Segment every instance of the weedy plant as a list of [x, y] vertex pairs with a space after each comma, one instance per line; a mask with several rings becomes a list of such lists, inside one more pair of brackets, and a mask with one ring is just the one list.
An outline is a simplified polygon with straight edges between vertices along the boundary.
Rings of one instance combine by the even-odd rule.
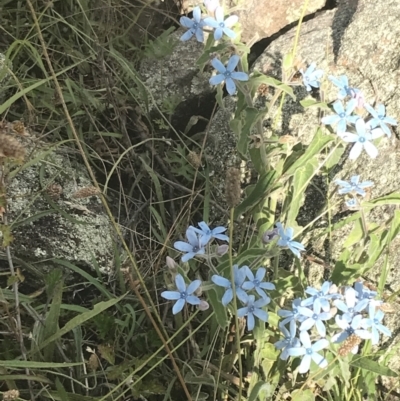
[[[237, 95], [235, 112], [230, 127], [237, 136], [237, 150], [244, 160], [252, 161], [258, 181], [246, 188], [244, 200], [241, 191], [241, 170], [228, 168], [225, 184], [230, 215], [227, 227], [210, 225], [216, 216], [209, 215], [210, 195], [207, 168], [200, 174], [201, 158], [182, 142], [165, 155], [169, 168], [159, 161], [165, 175], [154, 170], [154, 148], [137, 154], [137, 145], [128, 145], [116, 159], [113, 150], [120, 145], [125, 126], [104, 129], [99, 115], [125, 110], [127, 102], [147, 103], [147, 92], [128, 57], [136, 49], [123, 33], [113, 36], [108, 24], [90, 19], [88, 1], [46, 4], [38, 20], [31, 0], [26, 11], [34, 16], [35, 36], [24, 28], [27, 40], [14, 42], [6, 54], [17, 67], [14, 75], [22, 77], [16, 95], [0, 106], [2, 113], [13, 105], [12, 113], [18, 114], [18, 98], [40, 111], [38, 125], [73, 140], [84, 159], [95, 185], [89, 192], [100, 196], [112, 220], [112, 213], [91, 170], [94, 158], [112, 166], [110, 171], [133, 165], [123, 157], [128, 155], [139, 159], [141, 168], [133, 186], [150, 176], [156, 199], [150, 201], [149, 237], [159, 249], [130, 249], [117, 223], [113, 223], [124, 251], [115, 246], [116, 284], [103, 283], [98, 261], [92, 261], [98, 277], [65, 260], [51, 260], [58, 267], [42, 279], [44, 291], [25, 296], [21, 291], [23, 278], [12, 262], [12, 232], [6, 219], [2, 220], [3, 246], [12, 275], [1, 294], [6, 334], [15, 336], [0, 343], [3, 399], [110, 400], [136, 399], [157, 400], [326, 400], [349, 400], [377, 399], [377, 394], [383, 394], [382, 377], [399, 377], [387, 365], [397, 346], [388, 351], [381, 346], [393, 334], [385, 324], [385, 314], [394, 311], [384, 290], [388, 271], [387, 257], [376, 289], [363, 278], [386, 252], [400, 229], [400, 214], [396, 210], [390, 220], [379, 226], [366, 218], [373, 208], [400, 203], [400, 192], [373, 198], [370, 191], [375, 183], [357, 175], [337, 179], [338, 194], [346, 197], [333, 205], [330, 198], [318, 217], [301, 228], [297, 223], [311, 179], [320, 173], [328, 179], [350, 143], [350, 162], [365, 151], [372, 159], [378, 155], [380, 138], [390, 137], [397, 120], [386, 115], [384, 105], [370, 106], [359, 89], [351, 87], [346, 76], [327, 76], [313, 62], [306, 68], [298, 68], [296, 58], [299, 28], [292, 51], [283, 57], [282, 81], [248, 69], [248, 48], [239, 41], [238, 19], [215, 0], [208, 0], [193, 9], [193, 18], [181, 17], [182, 41], [195, 40], [205, 42], [203, 55], [195, 61], [201, 70], [210, 65], [216, 70], [209, 82], [217, 87], [216, 101], [223, 108], [224, 85], [229, 96]], [[287, 96], [296, 101], [294, 75], [299, 72], [309, 93], [328, 83], [338, 88], [337, 100], [328, 104], [323, 99], [308, 98], [299, 102], [305, 107], [318, 107], [325, 112], [310, 144], [292, 146], [276, 135], [266, 137], [262, 122], [276, 104], [280, 111]], [[310, 285], [303, 269], [307, 238], [328, 236], [347, 225], [353, 226], [325, 281]], [[170, 219], [166, 210], [161, 182], [170, 171], [193, 183], [199, 175], [205, 178], [204, 207], [191, 212], [192, 199], [186, 213]], [[0, 134], [0, 155], [3, 179], [14, 165], [12, 159], [22, 160], [25, 152], [12, 137]], [[166, 33], [148, 43], [140, 54], [157, 60], [173, 52], [174, 44]], [[87, 74], [104, 65], [118, 85], [104, 84], [108, 99], [87, 82]], [[86, 290], [81, 303], [68, 296], [61, 268], [74, 272], [79, 278], [79, 290]], [[260, 86], [275, 91], [270, 104], [262, 109], [253, 102]], [[45, 44], [55, 39], [47, 31], [54, 24], [60, 27], [54, 58], [50, 60]], [[351, 213], [333, 223], [330, 211], [342, 202]], [[7, 216], [7, 186], [0, 181], [0, 215]], [[243, 220], [258, 234], [240, 235], [235, 230]], [[153, 267], [154, 280], [137, 267], [139, 258]], [[110, 44], [98, 50], [97, 23]], [[60, 49], [69, 48], [68, 35], [80, 45], [67, 57]], [[24, 54], [33, 59], [39, 78], [28, 75], [31, 65], [23, 58]], [[58, 5], [78, 14], [76, 21], [63, 17]], [[158, 261], [168, 253], [161, 280], [157, 274]], [[174, 187], [192, 195], [195, 185], [188, 189], [176, 182]], [[171, 241], [181, 227], [187, 239]], [[102, 139], [102, 152], [92, 141], [92, 134]], [[49, 77], [46, 69], [56, 64], [62, 66]], [[143, 143], [152, 138], [146, 136], [146, 124], [142, 122]], [[111, 173], [107, 172], [103, 190], [106, 194]], [[324, 215], [329, 219], [326, 226], [316, 225]], [[175, 102], [170, 101], [165, 109], [172, 114]], [[61, 85], [58, 77], [72, 71]], [[73, 80], [73, 72], [82, 77], [82, 82]], [[26, 267], [30, 263], [18, 260], [18, 265]], [[64, 133], [61, 118], [69, 127]], [[47, 68], [39, 55], [46, 55]], [[134, 195], [131, 188], [124, 201]], [[166, 227], [172, 223], [176, 226], [169, 232]], [[16, 324], [10, 309], [15, 308]]]

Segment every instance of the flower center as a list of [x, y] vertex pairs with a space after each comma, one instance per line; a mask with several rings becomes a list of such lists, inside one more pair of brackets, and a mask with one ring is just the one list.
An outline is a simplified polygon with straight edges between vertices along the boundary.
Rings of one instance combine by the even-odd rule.
[[318, 315], [317, 314], [313, 314], [312, 319], [314, 320], [318, 320]]
[[253, 283], [257, 288], [260, 284], [260, 281], [257, 279], [256, 278], [253, 282]]
[[230, 78], [231, 76], [231, 72], [229, 71], [225, 71], [224, 75], [225, 75], [226, 78]]
[[378, 319], [374, 318], [376, 319], [373, 319], [373, 321], [375, 324], [379, 324], [380, 323]]
[[249, 314], [250, 313], [253, 313], [255, 309], [255, 307], [254, 306], [250, 306], [248, 309]]
[[313, 352], [312, 348], [308, 348], [307, 347], [306, 352], [308, 355], [312, 355], [313, 353]]
[[342, 118], [346, 117], [345, 116], [345, 113], [343, 112], [338, 115]]
[[355, 331], [352, 327], [349, 326], [346, 330], [346, 331], [349, 335], [353, 335]]
[[197, 245], [194, 245], [192, 249], [194, 253], [197, 253], [200, 249], [201, 248]]
[[192, 29], [197, 30], [199, 26], [199, 23], [195, 22], [194, 23], [192, 27]]
[[385, 119], [384, 118], [384, 116], [382, 115], [378, 115], [378, 118], [381, 120]]
[[222, 22], [218, 25], [222, 28], [226, 27], [225, 26], [225, 23], [223, 22]]
[[180, 293], [181, 300], [182, 299], [186, 299], [187, 295], [188, 295], [186, 291], [184, 291]]
[[359, 140], [359, 142], [363, 143], [367, 141], [366, 140], [365, 137], [360, 137]]

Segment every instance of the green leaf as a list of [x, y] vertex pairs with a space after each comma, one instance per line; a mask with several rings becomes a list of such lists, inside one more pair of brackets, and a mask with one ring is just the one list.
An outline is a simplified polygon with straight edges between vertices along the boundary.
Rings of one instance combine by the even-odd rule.
[[400, 203], [400, 193], [396, 192], [377, 198], [368, 202], [363, 202], [363, 206], [369, 206], [376, 207], [374, 206], [394, 205], [399, 205]]
[[249, 396], [248, 401], [256, 401], [260, 392], [264, 387], [268, 385], [269, 384], [263, 381], [258, 381], [254, 386], [251, 391]]
[[265, 84], [271, 87], [273, 87], [287, 94], [294, 100], [296, 100], [296, 96], [294, 95], [292, 87], [289, 86], [274, 78], [265, 75], [257, 71], [255, 71], [252, 76], [248, 82], [248, 84], [252, 86], [253, 87], [257, 87], [261, 85], [261, 84]]
[[314, 137], [312, 141], [307, 148], [304, 154], [299, 158], [290, 166], [285, 166], [284, 169], [285, 175], [290, 175], [294, 174], [299, 167], [303, 166], [316, 155], [320, 153], [327, 145], [328, 143], [332, 142], [335, 138], [331, 135], [324, 134], [320, 128], [318, 128]]
[[25, 368], [32, 369], [56, 369], [60, 368], [69, 367], [79, 366], [84, 364], [84, 362], [74, 363], [67, 363], [41, 362], [35, 361], [13, 360], [0, 360], [0, 366], [8, 368], [25, 369]]
[[361, 218], [360, 219], [356, 221], [352, 230], [346, 239], [345, 243], [343, 244], [343, 248], [347, 248], [359, 242], [360, 242], [363, 237], [364, 231], [363, 233], [363, 228]]
[[398, 377], [398, 374], [389, 368], [385, 366], [380, 365], [377, 361], [374, 361], [367, 357], [361, 357], [359, 358], [354, 358], [350, 363], [351, 366], [372, 372], [377, 374], [378, 375], [383, 376], [394, 377]]
[[311, 390], [307, 389], [305, 390], [295, 390], [291, 393], [292, 399], [291, 397], [291, 401], [315, 401], [315, 396], [312, 392]]
[[304, 108], [314, 107], [318, 107], [322, 109], [328, 110], [330, 111], [331, 109], [326, 102], [321, 102], [316, 100], [312, 98], [308, 98], [301, 100], [300, 103]]
[[263, 202], [269, 191], [277, 179], [277, 175], [276, 171], [272, 170], [260, 176], [258, 181], [251, 193], [246, 197], [242, 203], [235, 208], [234, 216], [235, 221], [240, 215], [244, 214], [248, 211], [253, 208], [261, 202]]
[[216, 320], [220, 327], [225, 328], [228, 324], [228, 320], [227, 311], [226, 307], [223, 306], [221, 302], [222, 294], [222, 289], [220, 294], [216, 288], [215, 287], [213, 290], [207, 292], [207, 298], [215, 314]]
[[315, 157], [305, 163], [302, 167], [298, 167], [295, 172], [293, 177], [292, 188], [292, 196], [288, 199], [287, 197], [285, 203], [288, 207], [286, 224], [291, 227], [295, 225], [297, 216], [300, 208], [304, 202], [304, 194], [306, 190], [309, 183], [314, 175], [318, 165], [318, 161]]

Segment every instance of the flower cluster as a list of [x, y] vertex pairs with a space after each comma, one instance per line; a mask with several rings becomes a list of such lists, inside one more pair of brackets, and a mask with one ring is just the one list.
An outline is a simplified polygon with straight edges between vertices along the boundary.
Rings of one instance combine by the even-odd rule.
[[[235, 39], [236, 33], [230, 28], [238, 22], [238, 17], [234, 15], [230, 16], [225, 19], [223, 8], [219, 6], [219, 2], [215, 1], [205, 0], [204, 3], [207, 9], [215, 17], [209, 16], [202, 19], [201, 10], [198, 6], [193, 9], [193, 20], [185, 16], [181, 17], [180, 22], [182, 26], [188, 29], [180, 38], [182, 41], [186, 41], [196, 36], [197, 41], [204, 42], [204, 27], [211, 27], [214, 31], [214, 38], [217, 42], [222, 39], [224, 35], [230, 39]], [[236, 85], [235, 81], [246, 81], [250, 78], [245, 72], [235, 71], [240, 59], [238, 55], [232, 55], [228, 61], [226, 67], [216, 56], [211, 62], [212, 66], [217, 70], [218, 74], [210, 78], [210, 85], [218, 85], [225, 81], [227, 92], [231, 95], [235, 94], [236, 90]]]
[[359, 195], [365, 198], [366, 192], [364, 189], [372, 187], [375, 184], [371, 181], [360, 182], [360, 175], [355, 175], [350, 178], [350, 182], [345, 181], [338, 179], [334, 181], [337, 185], [341, 187], [338, 191], [339, 195], [349, 194], [353, 196], [353, 197], [344, 203], [350, 208], [358, 206], [358, 202], [356, 196]]
[[[364, 100], [364, 96], [361, 90], [349, 86], [348, 78], [344, 75], [338, 77], [328, 76], [328, 79], [339, 89], [337, 97], [339, 99], [333, 104], [334, 114], [323, 117], [320, 121], [326, 125], [336, 125], [336, 133], [344, 142], [354, 143], [349, 155], [349, 160], [356, 160], [364, 149], [371, 158], [376, 158], [378, 154], [378, 150], [372, 141], [384, 135], [391, 136], [391, 131], [387, 124], [396, 126], [397, 122], [394, 118], [386, 116], [385, 106], [379, 103], [376, 110]], [[300, 71], [303, 77], [303, 82], [307, 90], [311, 91], [312, 87], [316, 88], [320, 88], [320, 80], [323, 74], [323, 70], [316, 70], [316, 66], [313, 62], [304, 73], [301, 69]], [[357, 114], [352, 114], [356, 109], [363, 109], [371, 115], [367, 121]], [[347, 99], [347, 104], [342, 103]]]
[[[266, 323], [268, 320], [268, 313], [261, 308], [269, 304], [271, 299], [264, 290], [274, 290], [275, 288], [274, 284], [263, 281], [266, 273], [266, 269], [262, 267], [258, 269], [255, 276], [248, 266], [239, 267], [238, 265], [234, 265], [234, 287], [237, 298], [245, 305], [237, 311], [238, 317], [242, 317], [247, 316], [247, 326], [248, 330], [253, 330], [255, 323], [255, 316]], [[214, 275], [210, 278], [216, 285], [226, 289], [221, 301], [224, 306], [227, 306], [233, 299], [233, 291], [231, 281], [224, 277], [218, 275]], [[255, 295], [246, 293], [246, 291], [255, 291], [260, 297], [259, 299], [255, 300]]]
[[[320, 351], [329, 347], [330, 342], [335, 344], [342, 343], [351, 338], [356, 339], [348, 351], [354, 353], [358, 353], [358, 345], [362, 340], [371, 339], [374, 345], [379, 342], [380, 333], [391, 337], [391, 331], [381, 323], [385, 313], [379, 308], [383, 301], [376, 300], [377, 293], [367, 288], [360, 282], [356, 282], [354, 287], [345, 287], [340, 290], [330, 282], [325, 281], [319, 290], [309, 287], [304, 291], [311, 296], [303, 300], [295, 299], [292, 304], [292, 310], [279, 310], [278, 315], [284, 319], [278, 324], [284, 338], [274, 344], [277, 349], [282, 350], [280, 358], [285, 361], [290, 357], [303, 357], [299, 367], [299, 373], [306, 373], [310, 368], [312, 359], [320, 368], [325, 368], [328, 363]], [[333, 318], [340, 331], [333, 335], [327, 338], [327, 324]]]

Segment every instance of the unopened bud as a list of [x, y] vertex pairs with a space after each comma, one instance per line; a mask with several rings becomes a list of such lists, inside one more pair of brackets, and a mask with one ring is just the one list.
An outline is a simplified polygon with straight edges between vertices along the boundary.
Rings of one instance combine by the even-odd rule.
[[216, 252], [218, 256], [222, 256], [227, 253], [229, 249], [229, 245], [224, 244], [222, 245], [221, 245], [217, 247], [217, 251]]
[[204, 4], [206, 8], [210, 13], [214, 13], [215, 9], [220, 6], [219, 0], [204, 0]]
[[261, 240], [264, 244], [268, 244], [272, 241], [279, 235], [279, 231], [278, 228], [274, 228], [274, 229], [266, 231], [262, 236]]
[[166, 259], [166, 264], [168, 268], [174, 272], [177, 270], [178, 266], [178, 265], [171, 257], [167, 256]]
[[200, 300], [200, 305], [199, 303], [198, 308], [200, 311], [204, 311], [209, 309], [209, 303], [204, 300]]

